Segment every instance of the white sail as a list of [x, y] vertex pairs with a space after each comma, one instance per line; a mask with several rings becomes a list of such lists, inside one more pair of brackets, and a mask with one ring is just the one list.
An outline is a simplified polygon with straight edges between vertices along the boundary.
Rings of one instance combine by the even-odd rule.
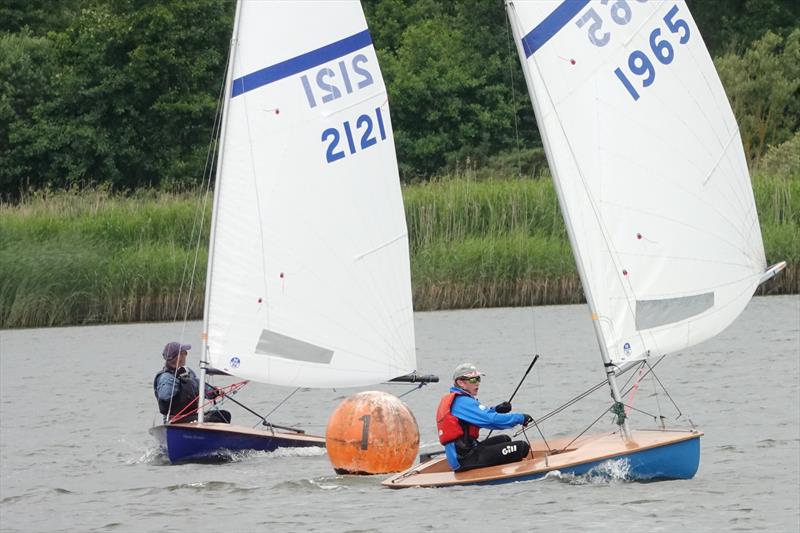
[[320, 387], [355, 386], [376, 383], [416, 370], [407, 233], [386, 90], [359, 1], [244, 1], [240, 2], [231, 68], [232, 88], [228, 97], [217, 184], [207, 295], [207, 360], [212, 366], [244, 378], [277, 385]]
[[585, 292], [598, 325], [598, 334], [611, 362], [618, 364], [679, 350], [712, 337], [729, 325], [747, 305], [766, 267], [758, 219], [738, 128], [713, 63], [685, 3], [677, 0], [507, 1], [507, 9]]

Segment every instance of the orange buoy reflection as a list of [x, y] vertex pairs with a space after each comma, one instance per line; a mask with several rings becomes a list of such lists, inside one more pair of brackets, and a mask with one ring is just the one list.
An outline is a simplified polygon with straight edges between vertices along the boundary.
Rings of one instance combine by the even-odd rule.
[[328, 456], [337, 474], [382, 474], [402, 471], [411, 466], [415, 460], [419, 447], [419, 433], [416, 421], [409, 408], [395, 396], [380, 391], [366, 391], [347, 398], [334, 410], [329, 420], [326, 431], [326, 445]]

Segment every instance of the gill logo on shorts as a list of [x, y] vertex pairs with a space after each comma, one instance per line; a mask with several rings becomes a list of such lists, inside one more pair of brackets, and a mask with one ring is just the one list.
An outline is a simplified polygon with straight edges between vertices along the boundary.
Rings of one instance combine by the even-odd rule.
[[517, 445], [508, 445], [503, 448], [501, 452], [504, 456], [509, 454], [517, 451]]
[[623, 349], [626, 356], [630, 356], [631, 354], [631, 347], [630, 343], [626, 342], [623, 346]]

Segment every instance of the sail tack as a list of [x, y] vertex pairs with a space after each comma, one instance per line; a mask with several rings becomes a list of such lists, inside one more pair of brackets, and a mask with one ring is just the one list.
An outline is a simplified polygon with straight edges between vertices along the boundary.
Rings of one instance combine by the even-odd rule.
[[213, 251], [208, 286], [208, 359], [211, 365], [243, 378], [279, 385], [318, 387], [369, 385], [411, 372], [416, 368], [408, 244], [386, 89], [360, 3], [317, 1], [291, 2], [242, 1], [234, 47], [230, 90], [218, 178]]
[[713, 63], [684, 1], [626, 0], [607, 2], [581, 0], [537, 1], [508, 1], [507, 9], [584, 288], [610, 360], [617, 364], [683, 349], [718, 334], [742, 312], [758, 284], [766, 266], [758, 219], [738, 128]]

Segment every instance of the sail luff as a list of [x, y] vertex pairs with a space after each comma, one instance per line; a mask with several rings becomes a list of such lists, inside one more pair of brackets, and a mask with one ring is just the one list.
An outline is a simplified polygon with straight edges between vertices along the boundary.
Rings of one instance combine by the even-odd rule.
[[206, 277], [206, 289], [204, 293], [204, 299], [202, 345], [200, 364], [198, 407], [198, 422], [202, 423], [204, 419], [203, 406], [205, 402], [205, 395], [206, 369], [209, 363], [208, 352], [208, 340], [209, 310], [215, 248], [215, 236], [217, 224], [217, 208], [219, 200], [222, 164], [224, 157], [224, 150], [228, 121], [228, 109], [231, 93], [233, 66], [234, 61], [241, 9], [241, 0], [237, 0], [226, 70], [226, 77], [222, 97], [223, 104], [221, 125], [218, 141], [218, 151], [216, 175], [212, 208]]
[[[591, 285], [588, 281], [581, 254], [575, 235], [575, 229], [569, 215], [569, 206], [565, 201], [561, 183], [558, 178], [557, 167], [547, 136], [542, 135], [542, 141], [546, 156], [553, 175], [553, 182], [571, 246], [574, 255], [579, 276], [591, 315], [593, 326], [611, 393], [615, 402], [621, 402], [621, 396], [616, 382], [615, 369], [608, 352], [606, 340], [598, 316]], [[542, 112], [539, 100], [534, 93], [534, 87], [526, 58], [526, 52], [514, 6], [513, 0], [507, 0], [506, 5], [507, 12], [517, 47], [538, 126], [541, 131], [543, 127], [540, 119]], [[623, 420], [623, 430], [625, 435], [629, 435], [627, 420]]]

